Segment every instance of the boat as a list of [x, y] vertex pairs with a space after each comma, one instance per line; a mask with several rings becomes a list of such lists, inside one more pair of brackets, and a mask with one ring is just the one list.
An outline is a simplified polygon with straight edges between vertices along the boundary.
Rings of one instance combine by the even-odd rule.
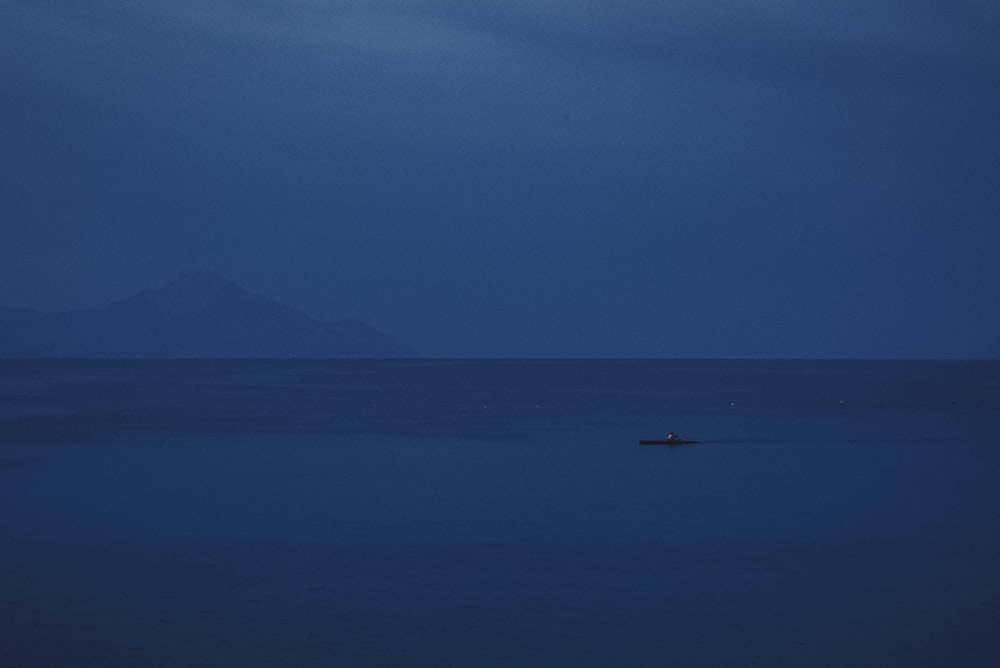
[[694, 440], [674, 439], [672, 440], [661, 439], [657, 440], [639, 440], [639, 445], [665, 445], [669, 446], [700, 443], [700, 441]]

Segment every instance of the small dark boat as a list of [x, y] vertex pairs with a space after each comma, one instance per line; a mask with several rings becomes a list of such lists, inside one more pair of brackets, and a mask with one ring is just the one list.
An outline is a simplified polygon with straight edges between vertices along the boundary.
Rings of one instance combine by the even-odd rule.
[[661, 440], [640, 440], [639, 445], [667, 445], [669, 446], [700, 443], [700, 441], [694, 440], [672, 439], [674, 440], [659, 439]]

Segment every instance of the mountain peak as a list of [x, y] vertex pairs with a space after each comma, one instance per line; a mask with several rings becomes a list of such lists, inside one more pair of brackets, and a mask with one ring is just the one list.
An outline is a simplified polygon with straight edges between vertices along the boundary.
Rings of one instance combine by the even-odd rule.
[[205, 313], [225, 302], [236, 300], [240, 301], [253, 300], [266, 301], [262, 298], [255, 296], [216, 273], [201, 269], [196, 269], [180, 274], [164, 286], [143, 291], [113, 306], [116, 310], [140, 310], [146, 312], [154, 312], [167, 317], [187, 316]]
[[211, 271], [196, 269], [181, 274], [164, 286], [143, 291], [100, 310], [48, 314], [0, 308], [0, 357], [256, 357], [260, 358], [293, 357], [318, 358], [414, 356], [413, 352], [392, 338], [359, 321], [330, 322], [314, 319], [295, 309], [250, 292]]

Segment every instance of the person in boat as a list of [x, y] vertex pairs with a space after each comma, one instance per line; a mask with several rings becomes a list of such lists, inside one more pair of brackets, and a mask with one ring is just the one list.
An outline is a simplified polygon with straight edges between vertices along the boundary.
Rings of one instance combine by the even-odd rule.
[[682, 439], [673, 432], [672, 431], [666, 436], [665, 441], [669, 444], [680, 442]]

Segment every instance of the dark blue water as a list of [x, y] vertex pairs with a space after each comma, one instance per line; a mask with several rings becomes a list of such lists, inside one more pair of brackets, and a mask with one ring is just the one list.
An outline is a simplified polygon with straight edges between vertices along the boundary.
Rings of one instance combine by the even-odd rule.
[[[1000, 362], [442, 361], [342, 362], [0, 361], [0, 667], [237, 666], [1000, 666]], [[704, 443], [673, 448], [637, 446], [638, 438], [660, 438], [670, 429]]]

